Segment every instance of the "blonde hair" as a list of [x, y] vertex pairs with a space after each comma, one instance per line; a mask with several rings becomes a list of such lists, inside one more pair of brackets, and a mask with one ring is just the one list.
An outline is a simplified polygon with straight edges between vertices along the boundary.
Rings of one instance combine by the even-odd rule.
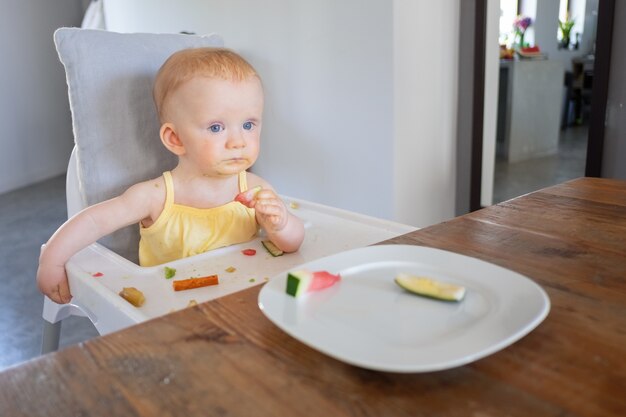
[[230, 50], [222, 48], [203, 47], [180, 50], [171, 55], [160, 68], [156, 76], [153, 91], [153, 96], [159, 117], [163, 122], [164, 105], [168, 96], [182, 84], [197, 76], [222, 79], [229, 81], [242, 81], [254, 77], [260, 78], [257, 72], [246, 60], [236, 53]]

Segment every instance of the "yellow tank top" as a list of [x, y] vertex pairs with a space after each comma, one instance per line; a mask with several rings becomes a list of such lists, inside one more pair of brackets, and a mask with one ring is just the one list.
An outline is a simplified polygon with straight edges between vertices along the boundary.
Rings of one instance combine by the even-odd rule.
[[[238, 202], [233, 201], [218, 207], [202, 209], [181, 205], [174, 203], [174, 189], [171, 172], [163, 172], [166, 188], [166, 200], [163, 210], [155, 222], [147, 228], [140, 225], [139, 260], [140, 266], [153, 266], [205, 252], [214, 249], [251, 240], [256, 235], [258, 228], [255, 217], [255, 211]], [[247, 180], [245, 171], [239, 174], [239, 191], [247, 191]]]

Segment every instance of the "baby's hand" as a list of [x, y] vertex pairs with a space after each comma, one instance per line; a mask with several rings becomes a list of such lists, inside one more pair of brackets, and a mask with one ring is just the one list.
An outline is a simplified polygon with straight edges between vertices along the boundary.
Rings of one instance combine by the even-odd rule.
[[272, 232], [277, 232], [282, 230], [288, 224], [288, 211], [285, 205], [280, 198], [276, 195], [274, 191], [270, 189], [264, 189], [258, 192], [257, 192], [251, 204], [251, 207], [255, 208], [258, 223], [267, 231]]
[[45, 295], [58, 304], [64, 304], [70, 302], [72, 297], [70, 293], [66, 272], [64, 266], [52, 265], [48, 265], [48, 266], [40, 264], [37, 273], [37, 282], [39, 290]]

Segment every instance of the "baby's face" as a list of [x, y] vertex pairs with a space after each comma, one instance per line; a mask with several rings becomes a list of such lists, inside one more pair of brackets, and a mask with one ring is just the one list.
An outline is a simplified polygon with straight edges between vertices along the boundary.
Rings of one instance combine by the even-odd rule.
[[263, 107], [263, 93], [260, 81], [255, 76], [242, 81], [230, 81], [201, 77], [197, 77], [181, 85], [168, 100], [168, 113], [185, 148], [185, 154], [180, 157], [205, 176], [229, 176], [247, 169], [254, 164], [258, 156]]

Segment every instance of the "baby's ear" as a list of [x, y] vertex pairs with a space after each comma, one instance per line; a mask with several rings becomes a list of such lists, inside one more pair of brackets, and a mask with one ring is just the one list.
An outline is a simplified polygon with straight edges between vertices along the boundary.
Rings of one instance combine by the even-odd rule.
[[162, 142], [167, 149], [173, 153], [178, 156], [185, 154], [185, 150], [184, 146], [182, 142], [177, 134], [176, 129], [174, 124], [168, 122], [163, 124], [160, 129], [160, 137]]

